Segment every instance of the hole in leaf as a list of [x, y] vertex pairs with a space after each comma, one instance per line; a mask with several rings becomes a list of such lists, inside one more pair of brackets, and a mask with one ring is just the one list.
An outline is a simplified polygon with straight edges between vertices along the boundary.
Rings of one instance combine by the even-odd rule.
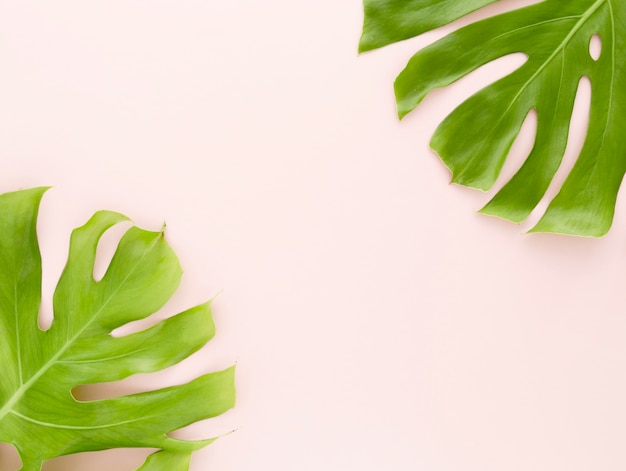
[[1, 442], [0, 445], [0, 470], [7, 471], [16, 471], [22, 468], [22, 464], [21, 460], [17, 449], [13, 445], [6, 443]]
[[[186, 383], [193, 380], [200, 374], [215, 372], [228, 368], [232, 363], [231, 358], [218, 356], [210, 360], [206, 360], [207, 350], [211, 349], [212, 345], [206, 345], [178, 363], [158, 371], [134, 374], [121, 380], [78, 385], [71, 390], [71, 394], [78, 402], [85, 402], [103, 400], [152, 391]], [[198, 370], [199, 361], [203, 365], [202, 370]]]
[[510, 149], [505, 162], [498, 178], [498, 182], [490, 192], [491, 196], [515, 175], [531, 152], [534, 145], [537, 127], [537, 113], [535, 109], [531, 109], [527, 115], [520, 129], [519, 133]]
[[[103, 400], [130, 395], [157, 389], [160, 387], [167, 387], [163, 385], [151, 384], [153, 383], [144, 377], [149, 374], [137, 374], [122, 380], [92, 384], [88, 384], [80, 385], [72, 389], [71, 394], [78, 402], [85, 402]], [[168, 382], [167, 386], [172, 385]]]
[[591, 38], [590, 42], [589, 51], [591, 56], [593, 60], [597, 61], [601, 55], [602, 49], [602, 42], [601, 38], [598, 34], [594, 34]]
[[[71, 200], [64, 201], [61, 195], [52, 191], [43, 198], [38, 216], [37, 225], [38, 242], [41, 254], [42, 273], [41, 286], [41, 298], [38, 317], [38, 325], [41, 330], [48, 330], [53, 322], [53, 294], [60, 276], [66, 263], [69, 240], [72, 226], [78, 222], [67, 214], [59, 217], [60, 209], [72, 204]], [[45, 237], [40, 236], [45, 233]]]
[[476, 22], [483, 19], [506, 13], [524, 7], [540, 3], [545, 0], [516, 0], [518, 1], [511, 2], [503, 1], [505, 2], [498, 1], [475, 11], [459, 19], [447, 26], [441, 28], [445, 33]]
[[132, 224], [128, 222], [116, 224], [116, 225], [104, 232], [97, 245], [93, 274], [94, 281], [100, 281], [104, 276], [111, 262], [120, 240], [124, 234]]
[[556, 195], [574, 166], [586, 139], [588, 131], [592, 89], [590, 80], [586, 76], [581, 78], [576, 95], [568, 136], [567, 146], [564, 155], [563, 159], [543, 199], [528, 219], [533, 226], [545, 211], [549, 203]]
[[164, 319], [165, 317], [159, 313], [150, 316], [146, 318], [135, 321], [130, 322], [118, 327], [111, 332], [111, 336], [116, 337], [121, 337], [142, 331], [147, 329], [153, 326], [157, 323]]
[[238, 421], [236, 417], [238, 413], [234, 408], [219, 416], [208, 418], [173, 431], [167, 434], [169, 437], [181, 440], [201, 440], [210, 437], [218, 437], [226, 435], [233, 432], [232, 425]]
[[444, 88], [436, 89], [429, 93], [417, 109], [405, 117], [402, 121], [418, 120], [424, 135], [432, 135], [440, 123], [456, 108], [463, 102], [485, 87], [512, 73], [524, 65], [529, 57], [523, 53], [512, 53], [489, 62]]
[[91, 471], [102, 471], [135, 469], [142, 465], [148, 455], [155, 451], [151, 449], [137, 449], [121, 448], [102, 451], [81, 453], [59, 457], [47, 461], [42, 468], [43, 471], [61, 471], [89, 469]]

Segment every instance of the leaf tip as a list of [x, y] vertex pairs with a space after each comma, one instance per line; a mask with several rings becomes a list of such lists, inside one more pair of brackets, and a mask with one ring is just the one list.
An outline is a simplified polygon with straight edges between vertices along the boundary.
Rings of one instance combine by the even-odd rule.
[[375, 44], [371, 39], [369, 34], [367, 34], [364, 27], [364, 30], [358, 44], [358, 54], [362, 54], [371, 51], [380, 47]]
[[211, 297], [207, 303], [207, 305], [209, 305], [210, 306], [216, 298], [224, 292], [223, 288], [222, 290], [221, 288], [212, 298]]
[[497, 206], [493, 206], [490, 202], [488, 204], [477, 210], [476, 212], [482, 215], [493, 217], [510, 222], [516, 224], [520, 224], [526, 219], [526, 215], [516, 213], [505, 208], [501, 208]]

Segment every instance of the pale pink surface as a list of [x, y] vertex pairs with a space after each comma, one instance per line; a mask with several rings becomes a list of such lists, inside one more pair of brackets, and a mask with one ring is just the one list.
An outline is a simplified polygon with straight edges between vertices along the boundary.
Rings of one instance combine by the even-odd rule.
[[[447, 184], [449, 173], [428, 149], [427, 142], [438, 121], [463, 98], [519, 63], [519, 57], [500, 60], [447, 90], [437, 92], [401, 124], [396, 121], [391, 82], [415, 49], [443, 35], [441, 31], [358, 58], [356, 50], [362, 16], [360, 0], [301, 2], [290, 0], [111, 0], [106, 2], [25, 0], [1, 5], [0, 151], [4, 164], [2, 191], [39, 185], [54, 185], [43, 202], [40, 225], [44, 263], [44, 314], [50, 314], [50, 296], [64, 263], [69, 232], [100, 208], [122, 211], [143, 227], [157, 229], [167, 220], [167, 235], [186, 271], [181, 288], [159, 318], [219, 294], [214, 303], [218, 334], [207, 348], [163, 374], [148, 375], [85, 394], [120, 394], [187, 380], [198, 374], [237, 363], [238, 406], [225, 416], [190, 427], [183, 435], [192, 438], [237, 431], [193, 456], [193, 471], [419, 470], [424, 471], [578, 471], [623, 469], [626, 414], [626, 209], [621, 197], [613, 230], [602, 240], [522, 234], [527, 229], [473, 213], [489, 196]], [[48, 471], [132, 469], [146, 453], [118, 451], [59, 459], [44, 467]], [[532, 144], [533, 123], [530, 117], [503, 173], [510, 176]], [[567, 166], [583, 138], [589, 89], [582, 88]], [[493, 13], [532, 2], [510, 0], [487, 9]], [[12, 469], [6, 453], [0, 468]]]

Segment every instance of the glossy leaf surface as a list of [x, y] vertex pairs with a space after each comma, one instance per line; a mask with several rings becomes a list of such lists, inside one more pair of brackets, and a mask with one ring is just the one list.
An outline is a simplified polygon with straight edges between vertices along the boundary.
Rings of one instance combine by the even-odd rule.
[[[523, 122], [531, 110], [536, 110], [538, 125], [533, 149], [517, 172], [481, 211], [516, 222], [523, 221], [544, 196], [562, 162], [567, 145], [574, 100], [582, 77], [590, 79], [592, 90], [589, 124], [584, 145], [569, 175], [534, 230], [588, 236], [602, 236], [609, 230], [613, 220], [617, 195], [626, 169], [626, 145], [622, 135], [626, 122], [626, 69], [624, 58], [626, 47], [626, 3], [615, 0], [546, 0], [536, 4], [485, 19], [461, 28], [415, 54], [394, 83], [400, 118], [412, 111], [433, 90], [447, 86], [494, 59], [520, 52], [527, 56], [526, 62], [514, 72], [481, 90], [459, 106], [440, 124], [431, 140], [431, 146], [452, 173], [452, 182], [486, 191], [494, 185]], [[448, 23], [494, 1], [490, 0], [364, 0], [365, 20], [360, 50], [365, 51], [403, 40]], [[590, 55], [590, 42], [595, 35], [600, 38], [603, 47], [598, 58]]]
[[142, 447], [166, 450], [151, 456], [141, 470], [188, 469], [190, 453], [212, 441], [186, 441], [170, 438], [167, 433], [199, 420], [220, 415], [234, 405], [233, 368], [201, 376], [188, 383], [159, 390], [101, 400], [77, 401], [71, 390], [80, 385], [114, 381], [139, 373], [154, 372], [175, 364], [203, 346], [215, 333], [208, 302], [165, 320], [146, 330], [126, 336], [113, 337], [110, 331], [129, 322], [147, 317], [163, 306], [177, 288], [181, 275], [180, 263], [161, 232], [151, 232], [132, 227], [123, 236], [103, 278], [96, 282], [93, 273], [98, 240], [108, 228], [127, 219], [118, 213], [99, 211], [83, 226], [73, 230], [67, 264], [58, 283], [53, 297], [54, 321], [46, 332], [37, 327], [41, 296], [41, 262], [36, 231], [36, 221], [40, 201], [45, 189], [32, 189], [0, 195], [0, 356], [0, 441], [13, 444], [19, 452], [25, 471], [38, 471], [45, 460], [67, 454], [121, 447]]

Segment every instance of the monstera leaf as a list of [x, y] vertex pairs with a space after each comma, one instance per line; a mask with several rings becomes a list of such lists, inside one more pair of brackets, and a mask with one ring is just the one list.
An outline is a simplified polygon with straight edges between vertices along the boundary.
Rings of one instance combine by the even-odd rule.
[[144, 471], [170, 470], [188, 470], [190, 453], [212, 441], [185, 441], [171, 438], [168, 433], [198, 420], [216, 416], [231, 408], [234, 403], [233, 369], [202, 376], [186, 384], [138, 394], [93, 401], [78, 401], [72, 394], [72, 389], [80, 385], [119, 380], [133, 374], [157, 371], [176, 363], [200, 348], [215, 334], [209, 304], [203, 304], [163, 321], [144, 331], [120, 337], [111, 336], [112, 330], [128, 322], [144, 318], [158, 310], [176, 290], [182, 275], [178, 260], [160, 232], [150, 232], [133, 227], [125, 233], [103, 278], [97, 282], [93, 275], [96, 247], [101, 236], [109, 227], [127, 219], [115, 212], [99, 211], [83, 226], [72, 232], [68, 260], [53, 297], [54, 321], [46, 332], [37, 327], [41, 293], [41, 262], [36, 233], [36, 222], [39, 204], [45, 189], [39, 188], [0, 195], [0, 410], [0, 441], [14, 444], [20, 455], [24, 471], [37, 471], [48, 458], [80, 452], [121, 447], [146, 447], [164, 450], [151, 455], [140, 469]]
[[[400, 118], [410, 112], [433, 90], [447, 86], [481, 66], [500, 57], [515, 53], [525, 53], [527, 61], [513, 73], [483, 89], [463, 103], [442, 122], [432, 138], [431, 145], [453, 174], [453, 182], [482, 190], [490, 189], [497, 179], [510, 148], [530, 110], [536, 110], [538, 123], [534, 148], [518, 171], [481, 211], [517, 222], [523, 221], [542, 199], [561, 163], [566, 147], [574, 101], [580, 80], [588, 76], [592, 89], [590, 120], [584, 145], [571, 172], [534, 230], [591, 236], [603, 236], [612, 224], [617, 194], [626, 169], [626, 141], [622, 134], [626, 125], [626, 3], [622, 0], [547, 0], [486, 19], [461, 28], [422, 50], [413, 56], [394, 84]], [[448, 23], [496, 0], [364, 0], [365, 20], [359, 51], [367, 51], [418, 35]], [[597, 35], [602, 43], [601, 55], [594, 59], [590, 53], [590, 41]]]

